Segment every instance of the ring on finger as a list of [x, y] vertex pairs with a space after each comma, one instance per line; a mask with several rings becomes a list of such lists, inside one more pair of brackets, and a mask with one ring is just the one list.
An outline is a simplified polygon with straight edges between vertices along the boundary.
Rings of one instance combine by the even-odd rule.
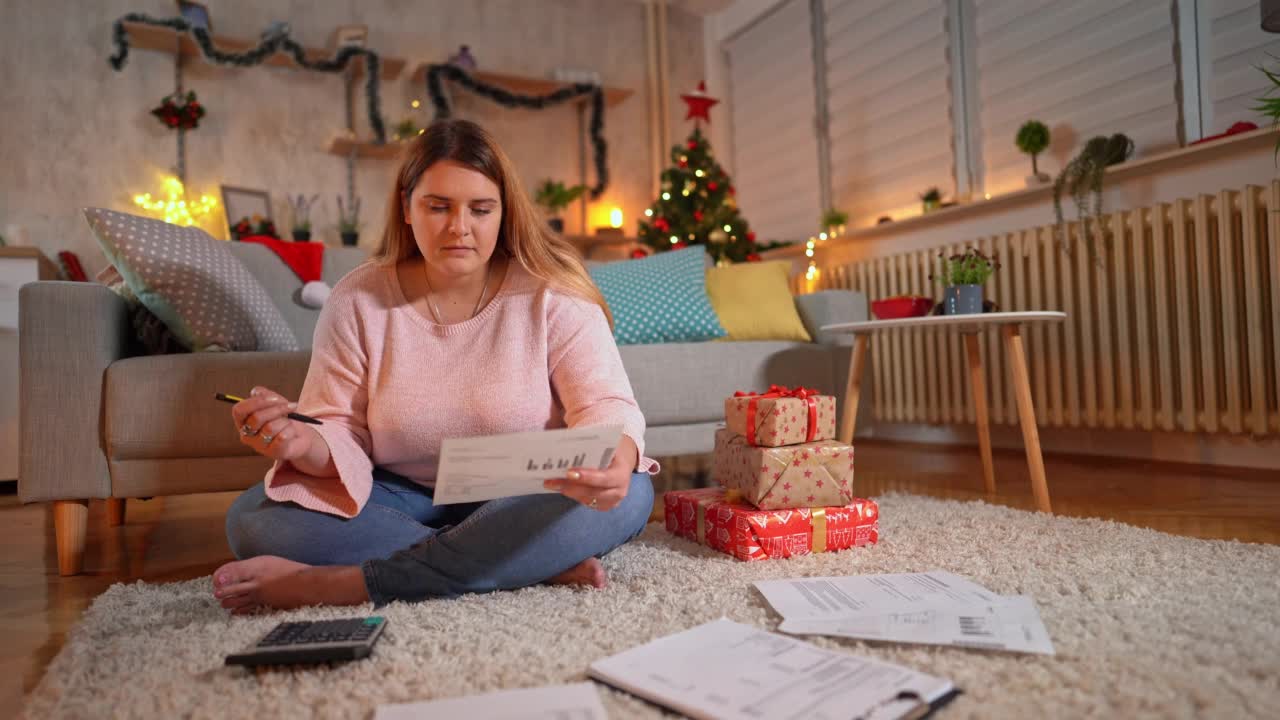
[[253, 429], [246, 423], [240, 427], [240, 433], [244, 436], [252, 436], [257, 434], [258, 430]]
[[592, 509], [598, 509], [598, 498], [592, 498], [591, 502], [587, 505]]
[[264, 445], [268, 445], [275, 439], [276, 435], [268, 434], [263, 434], [262, 438], [264, 442]]

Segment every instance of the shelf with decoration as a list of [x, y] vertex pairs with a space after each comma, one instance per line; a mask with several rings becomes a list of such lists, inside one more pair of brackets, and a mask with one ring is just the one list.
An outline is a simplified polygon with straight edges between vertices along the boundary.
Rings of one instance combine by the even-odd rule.
[[[509, 74], [477, 70], [469, 72], [471, 76], [478, 81], [502, 87], [514, 93], [533, 95], [546, 95], [574, 83]], [[632, 89], [605, 86], [604, 91], [606, 107], [616, 106], [635, 93]], [[427, 70], [430, 64], [424, 63], [415, 68], [410, 80], [416, 87], [425, 82]], [[584, 97], [576, 102], [586, 102], [588, 98]]]
[[[196, 42], [190, 35], [165, 27], [158, 27], [134, 21], [127, 21], [123, 23], [132, 47], [178, 55], [185, 58], [199, 58], [203, 55]], [[257, 42], [213, 34], [212, 42], [219, 50], [232, 53], [241, 53], [256, 46]], [[384, 80], [396, 80], [407, 65], [405, 60], [392, 57], [381, 57], [381, 75]], [[298, 67], [290, 55], [278, 52], [265, 59], [262, 63], [273, 66]], [[336, 50], [306, 48], [305, 55], [308, 61], [319, 61], [331, 58]], [[364, 57], [356, 58], [354, 74], [358, 77], [364, 73]]]
[[380, 144], [370, 140], [362, 140], [343, 135], [332, 138], [325, 150], [330, 154], [345, 158], [351, 156], [353, 152], [357, 158], [385, 159], [395, 159], [399, 156], [403, 147], [403, 141], [389, 140], [385, 143]]

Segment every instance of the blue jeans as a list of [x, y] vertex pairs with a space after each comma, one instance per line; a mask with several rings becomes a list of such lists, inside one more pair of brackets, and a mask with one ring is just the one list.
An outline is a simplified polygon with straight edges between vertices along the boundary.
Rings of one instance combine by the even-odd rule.
[[348, 519], [269, 499], [261, 482], [236, 498], [225, 518], [229, 545], [238, 559], [270, 554], [313, 565], [361, 565], [369, 596], [378, 607], [395, 600], [411, 601], [525, 587], [545, 581], [592, 557], [600, 557], [638, 535], [646, 524], [653, 505], [653, 488], [648, 473], [633, 473], [629, 490], [621, 504], [607, 512], [595, 511], [559, 494], [526, 495], [470, 504], [434, 506], [430, 489], [376, 467], [370, 499], [357, 517]]

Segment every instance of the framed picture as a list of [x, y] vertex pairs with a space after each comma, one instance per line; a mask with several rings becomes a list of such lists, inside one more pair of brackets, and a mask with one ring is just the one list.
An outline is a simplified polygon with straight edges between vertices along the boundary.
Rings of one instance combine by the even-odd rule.
[[338, 49], [350, 46], [363, 47], [366, 45], [368, 30], [367, 25], [345, 25], [337, 28], [334, 33], [333, 38], [333, 48]]
[[212, 29], [210, 17], [208, 9], [204, 4], [190, 0], [177, 0], [178, 5], [181, 17], [189, 22], [195, 28], [202, 28], [211, 33]]
[[255, 216], [265, 219], [271, 219], [271, 206], [268, 191], [221, 185], [221, 191], [223, 206], [226, 217], [228, 238], [234, 239], [236, 234], [231, 231], [235, 224], [243, 218], [248, 218], [252, 221]]

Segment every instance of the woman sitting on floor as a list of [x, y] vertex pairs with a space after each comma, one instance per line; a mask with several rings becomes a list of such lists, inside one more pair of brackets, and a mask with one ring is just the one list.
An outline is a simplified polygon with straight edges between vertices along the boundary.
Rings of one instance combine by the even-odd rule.
[[[644, 423], [611, 332], [611, 313], [571, 246], [547, 227], [522, 189], [510, 161], [489, 134], [470, 121], [438, 121], [414, 141], [398, 172], [381, 246], [371, 259], [337, 283], [319, 315], [308, 374], [296, 404], [262, 386], [230, 410], [243, 442], [276, 462], [263, 481], [236, 499], [226, 518], [228, 540], [237, 559], [214, 573], [214, 595], [235, 613], [318, 604], [384, 603], [517, 588], [543, 582], [603, 586], [607, 579], [598, 558], [639, 534], [652, 510], [655, 463], [643, 456]], [[593, 425], [620, 425], [625, 433], [608, 469], [576, 468], [544, 484], [559, 494], [526, 495], [463, 505], [433, 506], [432, 490], [442, 439]], [[294, 408], [324, 422], [316, 427], [286, 417]]]

